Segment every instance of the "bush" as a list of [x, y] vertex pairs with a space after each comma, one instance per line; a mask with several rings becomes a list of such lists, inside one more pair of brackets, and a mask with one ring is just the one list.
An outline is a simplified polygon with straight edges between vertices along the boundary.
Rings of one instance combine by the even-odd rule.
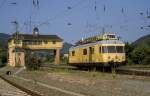
[[150, 49], [147, 45], [143, 44], [134, 49], [132, 53], [131, 52], [131, 57], [132, 61], [136, 64], [147, 64], [149, 60], [150, 56]]
[[148, 65], [149, 64], [150, 66], [150, 55], [148, 56], [146, 56], [142, 62], [142, 64], [144, 64]]
[[54, 62], [55, 57], [53, 56], [48, 56], [47, 59], [47, 61], [51, 63]]
[[27, 52], [25, 58], [25, 65], [28, 71], [29, 70], [38, 70], [41, 66], [41, 62], [40, 58], [39, 58], [35, 55], [30, 54], [30, 52]]
[[6, 51], [3, 47], [2, 49], [2, 46], [0, 42], [0, 66], [5, 66], [7, 62], [7, 49]]
[[68, 58], [66, 57], [61, 57], [61, 62], [65, 64], [69, 63], [68, 62]]

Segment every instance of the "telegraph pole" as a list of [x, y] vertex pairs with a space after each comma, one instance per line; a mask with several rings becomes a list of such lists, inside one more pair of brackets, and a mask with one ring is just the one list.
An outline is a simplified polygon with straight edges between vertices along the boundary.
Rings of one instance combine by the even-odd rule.
[[30, 15], [29, 26], [29, 32], [32, 32], [32, 24], [31, 17]]
[[17, 21], [13, 21], [10, 23], [13, 23], [15, 27], [15, 35], [16, 39], [18, 39], [19, 31], [19, 23]]
[[[19, 39], [19, 35], [18, 37], [19, 33], [19, 23], [17, 21], [13, 21], [10, 23], [13, 23], [15, 27], [15, 31], [14, 35], [15, 41], [14, 41], [16, 46], [18, 45]], [[17, 53], [16, 47], [15, 49], [15, 64], [18, 65], [19, 65], [19, 62], [16, 60], [18, 59], [17, 55], [16, 51]]]

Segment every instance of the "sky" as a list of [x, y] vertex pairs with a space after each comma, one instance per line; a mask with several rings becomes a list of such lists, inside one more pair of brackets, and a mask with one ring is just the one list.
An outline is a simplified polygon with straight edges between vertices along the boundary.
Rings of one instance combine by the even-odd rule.
[[[105, 32], [112, 32], [117, 34], [124, 41], [132, 42], [139, 38], [140, 37], [145, 35], [150, 34], [150, 27], [146, 27], [150, 24], [150, 18], [146, 17], [150, 15], [150, 0], [4, 0], [0, 0], [0, 33], [4, 33], [11, 34], [15, 32], [15, 27], [13, 23], [11, 22], [16, 21], [17, 21], [19, 25], [19, 29], [20, 33], [31, 34], [32, 34], [32, 30], [34, 27], [38, 27], [40, 31], [40, 34], [44, 34], [53, 35], [55, 34], [61, 37], [64, 41], [65, 42], [73, 43], [77, 41], [82, 38], [85, 38], [91, 36], [97, 35], [102, 33], [103, 28], [105, 28]], [[39, 4], [35, 3], [39, 1]], [[35, 2], [34, 4], [33, 1], [35, 1]], [[142, 27], [143, 29], [140, 28]]]

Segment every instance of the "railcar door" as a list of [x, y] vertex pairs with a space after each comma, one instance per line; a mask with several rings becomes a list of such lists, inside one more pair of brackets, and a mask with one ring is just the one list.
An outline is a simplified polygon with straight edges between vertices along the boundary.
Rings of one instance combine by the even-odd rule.
[[92, 57], [94, 56], [92, 56], [94, 53], [94, 48], [93, 47], [89, 47], [89, 61], [91, 64], [92, 61]]

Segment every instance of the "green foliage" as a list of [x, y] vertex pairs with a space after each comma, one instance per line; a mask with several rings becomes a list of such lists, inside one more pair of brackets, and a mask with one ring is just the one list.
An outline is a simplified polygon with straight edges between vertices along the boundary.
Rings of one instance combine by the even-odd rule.
[[40, 58], [39, 58], [35, 55], [30, 53], [30, 51], [26, 51], [25, 64], [25, 65], [28, 71], [29, 70], [36, 70], [40, 69], [41, 65], [41, 61]]
[[116, 78], [117, 75], [116, 70], [115, 68], [112, 68], [112, 77], [115, 78]]
[[51, 63], [54, 62], [54, 58], [55, 60], [54, 56], [48, 56], [47, 59], [47, 61]]
[[2, 55], [1, 60], [2, 63], [7, 63], [7, 55], [6, 54], [8, 53], [4, 52], [6, 53]]
[[131, 51], [131, 57], [132, 61], [136, 64], [148, 64], [149, 62], [147, 61], [150, 61], [149, 58], [150, 60], [150, 50], [149, 46], [145, 45], [146, 44], [141, 44], [141, 45], [134, 49], [132, 53]]
[[2, 43], [0, 41], [0, 50], [2, 50]]
[[139, 45], [135, 48], [130, 44], [127, 42], [125, 45], [126, 58], [127, 62], [129, 65], [134, 64], [150, 64], [150, 47], [144, 43], [143, 43]]
[[63, 64], [67, 64], [68, 62], [68, 58], [66, 57], [61, 57], [61, 61]]
[[7, 62], [7, 50], [4, 50], [1, 43], [0, 44], [0, 66], [1, 66], [5, 65], [3, 64]]
[[125, 44], [125, 49], [126, 57], [127, 61], [130, 57], [131, 59], [131, 53], [134, 49], [134, 47], [130, 44], [127, 42]]

